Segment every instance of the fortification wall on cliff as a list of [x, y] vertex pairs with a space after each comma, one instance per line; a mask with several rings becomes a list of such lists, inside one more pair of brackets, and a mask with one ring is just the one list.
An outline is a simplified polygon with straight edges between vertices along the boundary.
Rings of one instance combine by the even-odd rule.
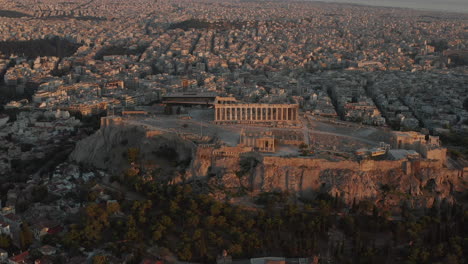
[[[384, 170], [403, 169], [407, 162], [407, 160], [389, 161], [391, 160], [377, 161], [372, 160], [354, 161], [332, 161], [321, 159], [304, 158], [278, 157], [273, 157], [269, 156], [263, 158], [263, 166], [290, 167], [300, 167], [311, 168], [321, 170], [332, 169], [349, 170], [367, 172], [365, 171]], [[432, 161], [427, 163], [436, 166]]]

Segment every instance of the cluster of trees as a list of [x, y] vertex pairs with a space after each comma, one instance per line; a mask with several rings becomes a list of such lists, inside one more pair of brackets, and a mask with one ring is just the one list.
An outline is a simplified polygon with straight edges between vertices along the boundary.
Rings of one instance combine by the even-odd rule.
[[23, 55], [30, 59], [34, 59], [37, 57], [44, 56], [68, 57], [76, 52], [80, 45], [71, 42], [67, 40], [56, 37], [51, 39], [45, 39], [22, 41], [4, 41], [0, 42], [0, 53], [1, 53], [8, 57], [13, 54]]
[[127, 47], [123, 46], [111, 46], [105, 47], [99, 51], [97, 53], [95, 57], [96, 60], [102, 60], [104, 56], [117, 55], [141, 55], [148, 47], [148, 45], [144, 45], [140, 46], [135, 49], [131, 49]]
[[[85, 246], [91, 248], [104, 244], [117, 256], [130, 252], [137, 256], [146, 247], [153, 244], [169, 249], [181, 260], [191, 261], [212, 262], [224, 248], [234, 257], [238, 258], [267, 255], [281, 255], [292, 257], [319, 255], [327, 246], [331, 258], [344, 263], [376, 263], [382, 261], [398, 261], [402, 263], [463, 263], [463, 257], [467, 255], [468, 222], [468, 212], [459, 206], [436, 206], [421, 217], [416, 217], [405, 205], [401, 208], [403, 215], [403, 221], [390, 221], [388, 212], [380, 209], [370, 202], [355, 202], [346, 214], [341, 213], [346, 206], [339, 197], [320, 196], [313, 200], [308, 201], [304, 200], [299, 204], [292, 203], [290, 197], [283, 193], [273, 193], [261, 195], [257, 200], [265, 205], [265, 210], [247, 210], [241, 207], [215, 200], [211, 196], [193, 191], [191, 184], [171, 185], [153, 182], [138, 183], [139, 191], [148, 199], [140, 201], [120, 201], [121, 205], [111, 210], [108, 206], [91, 203], [87, 206], [82, 220], [72, 226], [65, 239], [67, 246]], [[336, 229], [345, 234], [341, 239], [330, 238], [329, 232]], [[385, 243], [378, 242], [382, 237], [387, 238]], [[120, 210], [124, 215], [115, 216]]]
[[406, 263], [410, 264], [423, 263], [448, 263], [452, 264], [461, 263], [466, 263], [468, 252], [468, 210], [464, 209], [461, 205], [451, 205], [442, 203], [441, 205], [435, 205], [426, 212], [424, 216], [420, 217], [416, 217], [403, 207], [403, 213], [404, 221], [398, 223], [395, 234], [395, 241], [401, 241], [410, 240], [409, 247], [407, 248]]
[[63, 239], [63, 244], [70, 248], [76, 248], [83, 246], [90, 248], [109, 243], [109, 249], [118, 256], [126, 252], [134, 252], [142, 240], [170, 249], [179, 259], [212, 262], [224, 248], [235, 257], [246, 257], [267, 254], [282, 254], [288, 256], [308, 256], [318, 250], [319, 242], [327, 239], [326, 234], [330, 224], [331, 212], [326, 204], [322, 205], [321, 210], [315, 213], [312, 207], [301, 211], [298, 206], [293, 204], [284, 204], [281, 210], [269, 211], [247, 211], [239, 207], [215, 200], [210, 195], [195, 193], [190, 185], [175, 185], [152, 183], [145, 184], [141, 191], [149, 199], [142, 201], [121, 201], [121, 210], [125, 216], [118, 216], [105, 205], [89, 203], [80, 220], [70, 226], [70, 230]]
[[20, 236], [20, 245], [21, 249], [25, 250], [29, 248], [29, 247], [32, 243], [34, 238], [33, 235], [32, 231], [30, 229], [29, 225], [25, 222], [21, 225]]
[[452, 131], [447, 135], [442, 135], [441, 138], [444, 143], [445, 144], [449, 146], [449, 152], [454, 158], [463, 157], [468, 158], [468, 133], [458, 132]]
[[5, 249], [9, 249], [13, 246], [11, 237], [5, 234], [0, 234], [0, 248]]
[[[322, 193], [312, 200], [298, 199], [286, 193], [266, 193], [259, 195], [255, 201], [261, 208], [245, 208], [214, 199], [208, 192], [209, 188], [199, 188], [205, 184], [200, 182], [176, 184], [144, 179], [139, 170], [129, 170], [124, 180], [129, 188], [141, 194], [144, 199], [131, 201], [118, 197], [118, 203], [98, 204], [91, 198], [84, 211], [69, 227], [69, 231], [60, 242], [72, 252], [83, 246], [90, 249], [103, 247], [119, 258], [130, 253], [135, 263], [139, 262], [147, 247], [155, 245], [168, 250], [181, 260], [211, 263], [225, 248], [235, 259], [269, 255], [280, 255], [288, 257], [308, 257], [316, 255], [333, 259], [337, 263], [452, 263], [464, 263], [468, 254], [468, 210], [459, 205], [452, 205], [447, 203], [437, 204], [422, 214], [411, 210], [404, 204], [400, 207], [401, 219], [392, 219], [389, 212], [368, 201], [354, 201], [349, 208], [338, 195], [333, 197]], [[246, 175], [259, 162], [253, 157], [242, 159], [238, 177]], [[130, 148], [127, 153], [128, 163], [138, 163], [139, 150]]]

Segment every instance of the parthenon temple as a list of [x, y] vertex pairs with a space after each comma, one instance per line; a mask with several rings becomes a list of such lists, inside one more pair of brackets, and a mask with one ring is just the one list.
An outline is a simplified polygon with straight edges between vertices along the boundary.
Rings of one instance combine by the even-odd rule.
[[283, 122], [294, 123], [298, 122], [298, 110], [299, 106], [296, 104], [215, 104], [215, 123], [250, 123], [273, 122]]

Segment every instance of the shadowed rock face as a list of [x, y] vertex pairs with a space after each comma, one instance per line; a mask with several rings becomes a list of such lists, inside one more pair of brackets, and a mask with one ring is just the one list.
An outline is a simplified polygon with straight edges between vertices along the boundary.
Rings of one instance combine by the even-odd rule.
[[118, 175], [131, 166], [128, 157], [128, 149], [138, 149], [138, 161], [143, 166], [159, 168], [167, 172], [169, 170], [182, 169], [190, 164], [194, 147], [193, 143], [183, 139], [174, 134], [164, 133], [148, 137], [144, 129], [136, 126], [111, 126], [100, 129], [93, 135], [79, 142], [69, 158], [81, 164], [90, 165], [98, 168], [107, 170]]

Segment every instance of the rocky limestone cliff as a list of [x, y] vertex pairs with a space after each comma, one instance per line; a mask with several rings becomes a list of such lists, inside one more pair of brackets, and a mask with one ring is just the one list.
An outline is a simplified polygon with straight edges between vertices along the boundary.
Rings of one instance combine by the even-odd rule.
[[[90, 165], [117, 173], [129, 167], [126, 155], [128, 148], [138, 148], [140, 152], [140, 163], [153, 163], [154, 165], [180, 171], [185, 179], [209, 179], [209, 183], [221, 190], [235, 190], [240, 188], [254, 192], [288, 191], [306, 197], [313, 197], [319, 193], [327, 193], [333, 196], [339, 196], [348, 203], [368, 199], [387, 205], [396, 205], [403, 200], [409, 201], [414, 207], [429, 207], [436, 199], [452, 201], [454, 192], [466, 190], [468, 181], [461, 171], [444, 168], [439, 163], [425, 160], [419, 161], [341, 161], [337, 162], [303, 157], [287, 157], [265, 156], [257, 153], [220, 155], [216, 153], [214, 145], [196, 145], [189, 140], [184, 139], [175, 134], [157, 130], [149, 131], [142, 127], [117, 124], [103, 127], [93, 135], [78, 143], [70, 158], [79, 163]], [[242, 159], [249, 159], [254, 162], [241, 163]]]
[[413, 207], [430, 207], [435, 200], [442, 200], [453, 201], [453, 195], [455, 191], [464, 191], [468, 186], [460, 171], [440, 167], [437, 162], [425, 161], [366, 161], [358, 162], [350, 161], [334, 162], [323, 160], [301, 158], [263, 157], [249, 175], [245, 176], [239, 180], [235, 173], [237, 167], [226, 168], [224, 164], [239, 162], [240, 158], [228, 162], [226, 158], [222, 162], [215, 162], [212, 171], [219, 171], [217, 184], [223, 184], [228, 188], [243, 186], [256, 192], [288, 191], [306, 197], [313, 197], [317, 194], [325, 192], [333, 196], [338, 196], [348, 203], [363, 200], [373, 200], [388, 205], [393, 203], [397, 204], [403, 200], [407, 200]]

